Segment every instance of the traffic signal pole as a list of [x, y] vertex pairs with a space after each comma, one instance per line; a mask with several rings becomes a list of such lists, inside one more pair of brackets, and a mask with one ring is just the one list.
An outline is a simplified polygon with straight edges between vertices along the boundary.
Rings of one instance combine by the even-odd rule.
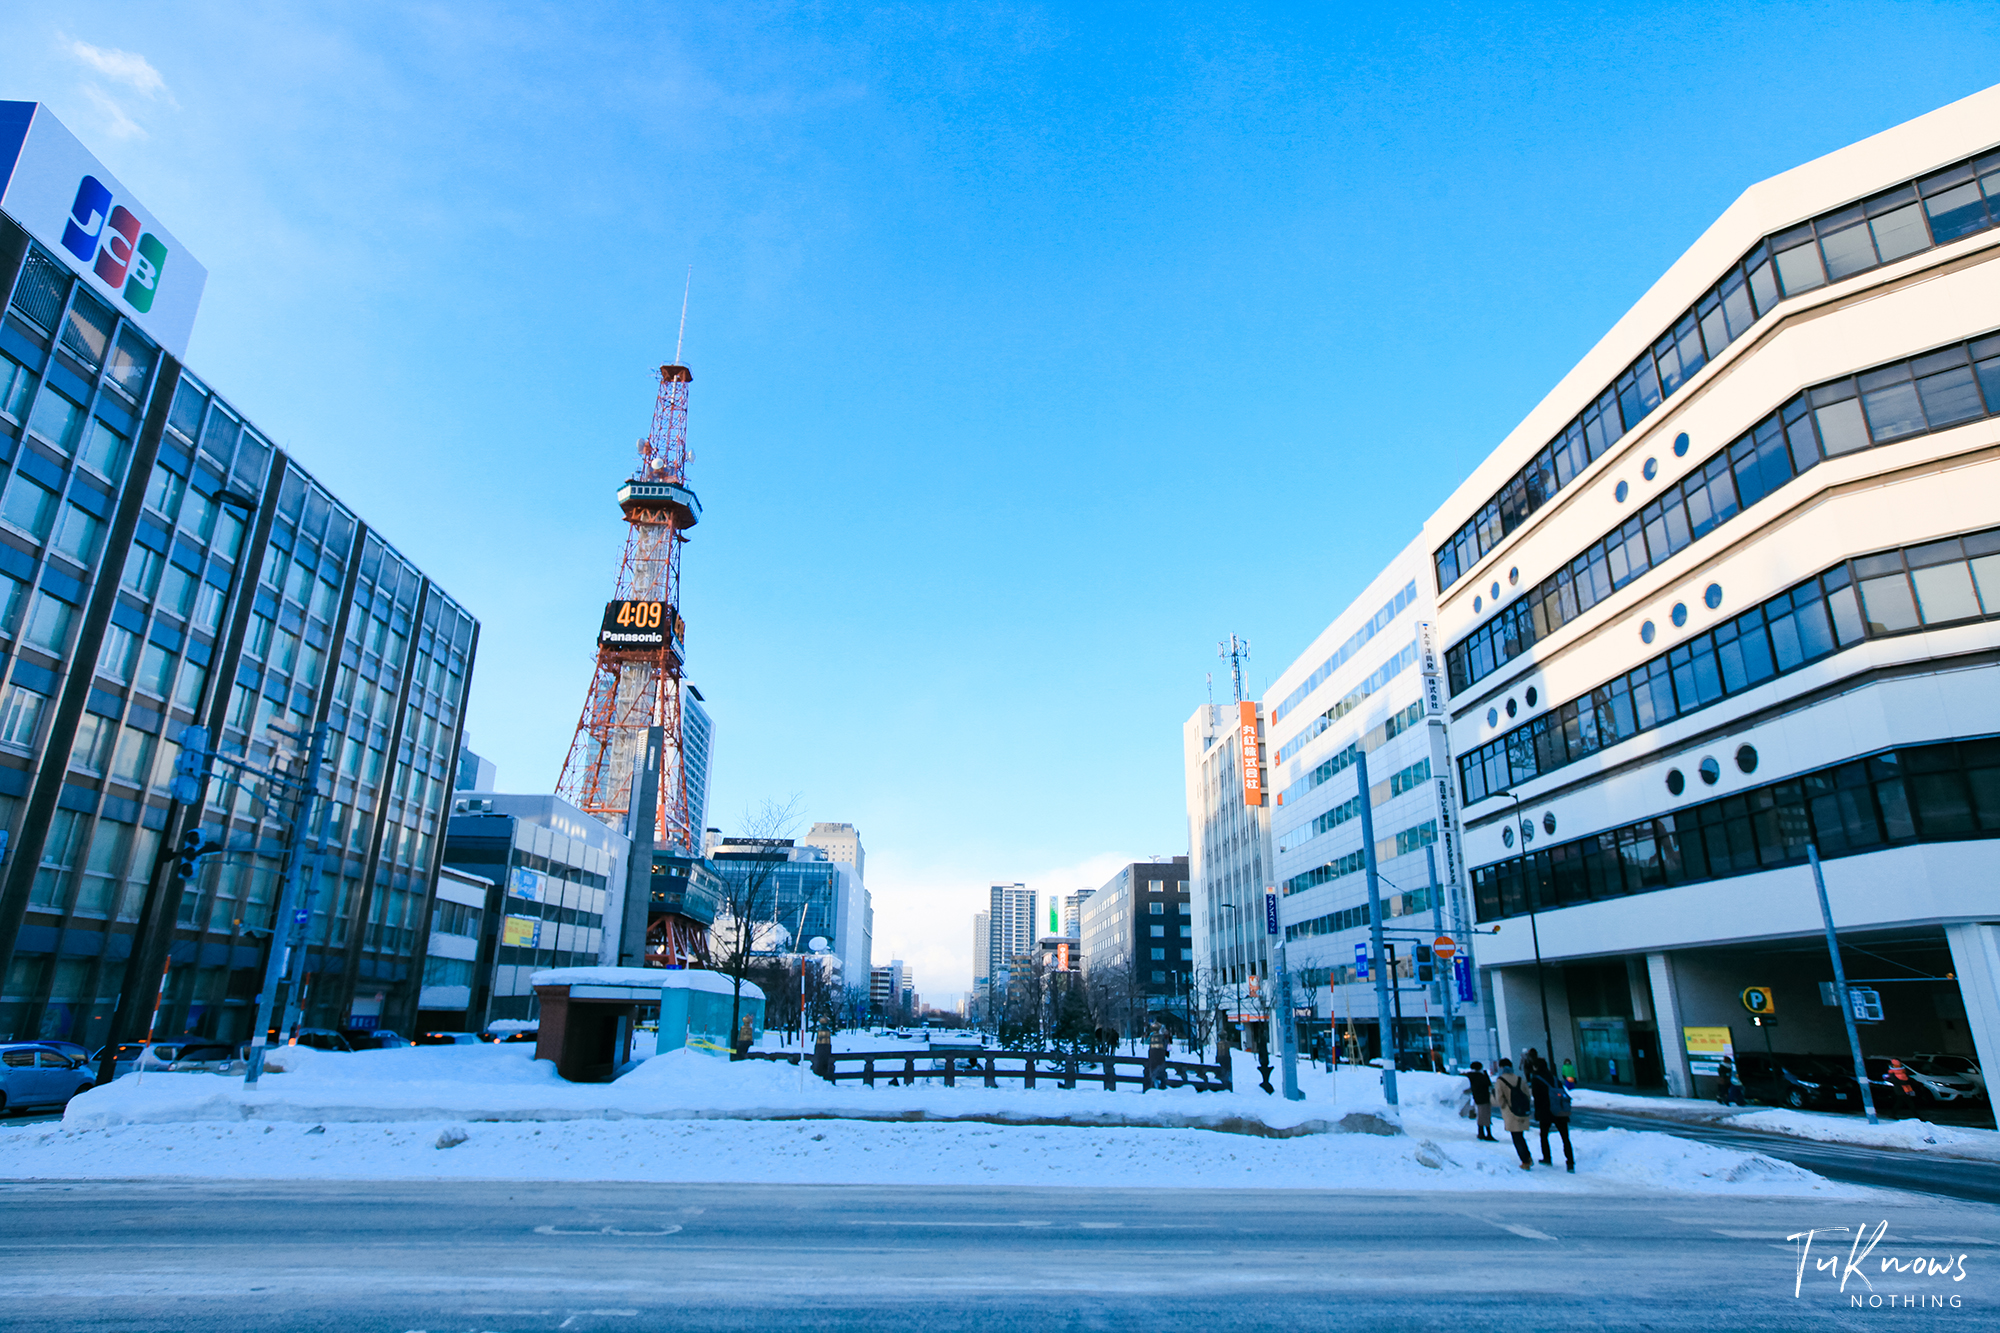
[[1357, 746], [1355, 763], [1362, 830], [1365, 876], [1370, 923], [1371, 951], [1375, 961], [1375, 985], [1381, 1053], [1384, 1060], [1381, 1075], [1385, 1099], [1389, 1106], [1398, 1106], [1396, 1055], [1400, 1047], [1389, 994], [1390, 980], [1387, 970], [1381, 895], [1376, 858], [1370, 792], [1365, 748]]
[[302, 950], [310, 910], [300, 910], [302, 870], [318, 794], [319, 776], [327, 740], [328, 724], [322, 722], [313, 730], [291, 824], [289, 845], [258, 1004], [244, 1086], [256, 1088], [263, 1069], [271, 1012], [279, 984], [286, 978], [294, 952]]

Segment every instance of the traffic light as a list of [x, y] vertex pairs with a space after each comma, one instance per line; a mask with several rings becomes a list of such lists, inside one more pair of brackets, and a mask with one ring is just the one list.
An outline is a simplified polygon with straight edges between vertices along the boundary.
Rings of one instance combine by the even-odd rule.
[[183, 833], [177, 852], [174, 877], [184, 886], [194, 879], [198, 871], [198, 858], [209, 849], [205, 846], [203, 834], [199, 828], [190, 828]]
[[1418, 983], [1430, 984], [1434, 979], [1434, 951], [1430, 945], [1418, 944], [1415, 948], [1415, 959]]
[[207, 771], [206, 763], [209, 737], [206, 727], [190, 726], [183, 729], [178, 740], [182, 748], [177, 759], [170, 792], [176, 801], [190, 805], [195, 804], [200, 800], [202, 783]]

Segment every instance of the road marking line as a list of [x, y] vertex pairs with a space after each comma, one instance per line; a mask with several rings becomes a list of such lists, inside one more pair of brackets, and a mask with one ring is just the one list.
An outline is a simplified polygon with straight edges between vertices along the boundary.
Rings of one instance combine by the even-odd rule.
[[1512, 1223], [1496, 1223], [1503, 1229], [1524, 1238], [1546, 1241], [1556, 1241], [1556, 1237], [1524, 1225]]
[[548, 1224], [534, 1228], [535, 1234], [548, 1235], [609, 1235], [633, 1237], [651, 1237], [671, 1235], [683, 1231], [682, 1225], [669, 1223], [664, 1229], [648, 1231], [627, 1231], [608, 1225], [595, 1229], [564, 1229]]

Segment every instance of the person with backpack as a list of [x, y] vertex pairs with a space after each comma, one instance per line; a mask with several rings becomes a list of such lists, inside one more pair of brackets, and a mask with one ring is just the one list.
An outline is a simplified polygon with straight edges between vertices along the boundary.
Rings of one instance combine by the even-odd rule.
[[1541, 1159], [1544, 1165], [1553, 1165], [1549, 1138], [1551, 1127], [1558, 1131], [1565, 1150], [1566, 1170], [1573, 1174], [1575, 1170], [1575, 1159], [1569, 1131], [1572, 1100], [1568, 1091], [1546, 1061], [1537, 1061], [1529, 1075], [1534, 1115], [1540, 1131]]
[[1475, 1112], [1477, 1124], [1477, 1136], [1479, 1140], [1497, 1142], [1491, 1128], [1493, 1106], [1492, 1093], [1492, 1080], [1480, 1061], [1473, 1061], [1468, 1072], [1469, 1086], [1468, 1090]]
[[1499, 1072], [1493, 1083], [1492, 1102], [1502, 1113], [1503, 1126], [1509, 1134], [1519, 1156], [1521, 1169], [1525, 1171], [1532, 1169], [1531, 1154], [1525, 1138], [1532, 1110], [1532, 1099], [1521, 1076], [1516, 1073], [1511, 1060], [1503, 1058], [1499, 1063]]

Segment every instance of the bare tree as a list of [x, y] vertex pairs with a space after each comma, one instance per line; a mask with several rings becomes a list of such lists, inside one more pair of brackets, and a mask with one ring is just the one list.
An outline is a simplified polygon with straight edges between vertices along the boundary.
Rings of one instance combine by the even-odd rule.
[[[761, 946], [776, 935], [775, 906], [777, 867], [786, 860], [785, 846], [799, 821], [800, 795], [795, 795], [782, 805], [768, 798], [756, 812], [746, 812], [741, 822], [743, 831], [732, 848], [750, 855], [728, 863], [728, 869], [719, 874], [724, 886], [713, 944], [721, 946], [722, 970], [731, 978], [733, 987], [732, 1012], [729, 1029], [732, 1043], [741, 1023], [741, 987]], [[772, 997], [767, 990], [767, 1023]]]

